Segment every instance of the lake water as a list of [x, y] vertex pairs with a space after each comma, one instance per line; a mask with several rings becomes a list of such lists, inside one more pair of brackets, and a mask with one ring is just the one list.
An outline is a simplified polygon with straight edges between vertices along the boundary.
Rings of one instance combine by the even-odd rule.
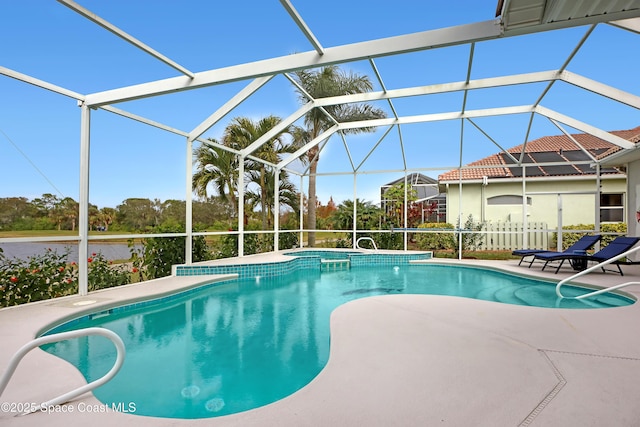
[[[16, 258], [25, 260], [35, 255], [43, 254], [49, 248], [55, 251], [59, 254], [63, 254], [68, 249], [70, 254], [67, 260], [78, 262], [78, 247], [77, 243], [56, 243], [50, 242], [35, 243], [13, 242], [11, 243], [0, 243], [0, 247], [7, 258]], [[93, 244], [89, 243], [89, 253], [100, 253], [108, 260], [125, 259], [129, 259], [131, 255], [130, 250], [127, 244], [115, 243], [111, 244], [97, 243]], [[142, 245], [137, 245], [136, 248], [140, 249]]]

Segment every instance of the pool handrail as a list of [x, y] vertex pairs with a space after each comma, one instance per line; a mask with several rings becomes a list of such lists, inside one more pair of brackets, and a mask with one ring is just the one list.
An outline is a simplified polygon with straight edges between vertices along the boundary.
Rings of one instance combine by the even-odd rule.
[[69, 401], [102, 385], [111, 380], [118, 372], [124, 363], [125, 353], [125, 347], [121, 338], [114, 332], [103, 328], [95, 327], [91, 327], [83, 329], [59, 333], [40, 337], [33, 340], [22, 346], [14, 355], [11, 359], [7, 368], [0, 381], [0, 396], [2, 395], [22, 358], [31, 350], [42, 345], [79, 337], [93, 335], [99, 335], [107, 338], [112, 341], [116, 348], [117, 352], [116, 361], [110, 371], [100, 378], [57, 397], [29, 408], [21, 415], [25, 415], [40, 410], [45, 410], [49, 407], [62, 404]]
[[376, 244], [372, 237], [359, 237], [356, 241], [356, 249], [368, 249], [366, 248], [361, 248], [359, 245], [360, 241], [365, 240], [371, 241], [373, 245], [375, 251], [379, 250], [378, 249]]
[[598, 290], [582, 295], [575, 297], [567, 297], [561, 294], [560, 288], [565, 284], [576, 278], [577, 278], [589, 273], [594, 270], [603, 267], [640, 250], [640, 246], [639, 246], [597, 264], [560, 281], [556, 286], [556, 293], [558, 297], [570, 299], [581, 299], [618, 289], [635, 284], [640, 284], [640, 282], [628, 282], [612, 286], [608, 288]]

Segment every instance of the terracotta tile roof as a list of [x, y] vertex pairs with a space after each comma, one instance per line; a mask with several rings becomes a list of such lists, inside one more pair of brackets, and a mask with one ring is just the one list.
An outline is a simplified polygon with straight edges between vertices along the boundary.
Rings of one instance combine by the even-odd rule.
[[[576, 144], [566, 135], [547, 136], [507, 149], [517, 160], [520, 156], [524, 147], [525, 152], [524, 164], [545, 163], [541, 159], [545, 157], [554, 157], [553, 153], [557, 153], [556, 161], [567, 163], [562, 166], [539, 166], [535, 168], [527, 167], [527, 176], [531, 178], [546, 176], [586, 175], [595, 173], [595, 171], [578, 165], [571, 166], [571, 161], [577, 159], [589, 159]], [[462, 180], [478, 180], [486, 176], [490, 178], [507, 178], [521, 176], [521, 168], [513, 166], [513, 161], [502, 151], [466, 165], [476, 169], [462, 169]], [[622, 149], [618, 146], [589, 134], [571, 134], [573, 138], [596, 159], [604, 158]], [[640, 126], [632, 129], [609, 132], [633, 143], [640, 143]], [[438, 176], [439, 181], [459, 180], [459, 169], [454, 169]], [[602, 173], [617, 173], [614, 169]]]

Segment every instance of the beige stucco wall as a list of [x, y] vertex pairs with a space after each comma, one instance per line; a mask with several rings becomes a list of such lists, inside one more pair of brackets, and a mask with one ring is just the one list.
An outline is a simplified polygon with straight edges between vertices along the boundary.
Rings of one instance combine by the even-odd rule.
[[[480, 183], [470, 183], [462, 185], [462, 223], [471, 214], [475, 220], [482, 220], [494, 222], [523, 222], [523, 215], [522, 204], [514, 205], [488, 205], [486, 200], [492, 197], [502, 195], [515, 195], [522, 196], [523, 190], [522, 181], [489, 180], [488, 185], [484, 186]], [[547, 224], [548, 228], [552, 229], [558, 226], [558, 213], [559, 203], [557, 194], [534, 194], [538, 193], [561, 192], [596, 192], [596, 179], [557, 179], [552, 181], [530, 178], [526, 184], [526, 192], [532, 203], [527, 208], [527, 222], [542, 222]], [[594, 224], [596, 216], [596, 194], [563, 194], [561, 198], [562, 214], [562, 226], [580, 224]], [[459, 188], [457, 183], [449, 185], [447, 192], [447, 222], [455, 225], [458, 219], [459, 205]], [[622, 177], [611, 178], [603, 177], [601, 181], [601, 193], [627, 193], [626, 179]], [[640, 177], [638, 177], [639, 192], [640, 195]]]
[[[628, 187], [627, 191], [628, 197], [627, 196], [629, 209], [627, 209], [628, 236], [640, 236], [640, 224], [636, 217], [636, 211], [640, 210], [640, 160], [631, 162], [627, 165], [628, 182], [627, 183]], [[635, 261], [640, 261], [640, 255], [637, 251], [629, 257]]]

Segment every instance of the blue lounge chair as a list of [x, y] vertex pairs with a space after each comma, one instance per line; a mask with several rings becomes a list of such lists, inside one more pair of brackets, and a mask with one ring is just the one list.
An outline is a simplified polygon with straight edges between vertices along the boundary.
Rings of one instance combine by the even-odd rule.
[[542, 254], [573, 254], [577, 251], [586, 251], [592, 248], [602, 237], [601, 235], [584, 235], [573, 244], [565, 250], [561, 252], [536, 249], [530, 249], [516, 250], [512, 252], [512, 255], [522, 256], [518, 265], [520, 265], [526, 257], [532, 257], [529, 267], [529, 269], [535, 260], [535, 255]]
[[[562, 266], [565, 260], [568, 260], [576, 270], [585, 269], [589, 261], [593, 261], [600, 263], [613, 258], [631, 249], [640, 239], [637, 237], [617, 237], [605, 247], [592, 255], [569, 254], [565, 252], [556, 254], [552, 253], [543, 253], [535, 254], [535, 259], [545, 261], [542, 271], [550, 262], [557, 261], [561, 261], [556, 270], [556, 274]], [[611, 264], [615, 264], [620, 274], [623, 275], [620, 265], [625, 263], [616, 261]], [[603, 272], [610, 271], [616, 272], [614, 270], [607, 270], [602, 266]]]

